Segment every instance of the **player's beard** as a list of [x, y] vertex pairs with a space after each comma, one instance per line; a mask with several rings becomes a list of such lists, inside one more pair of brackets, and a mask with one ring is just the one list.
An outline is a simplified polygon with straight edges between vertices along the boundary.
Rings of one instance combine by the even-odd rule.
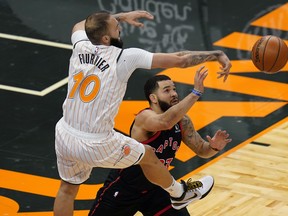
[[117, 47], [122, 49], [123, 47], [123, 41], [119, 38], [112, 38], [111, 36], [110, 41], [110, 45]]
[[167, 111], [171, 106], [170, 104], [163, 101], [159, 99], [158, 100], [158, 101], [160, 108], [163, 112]]

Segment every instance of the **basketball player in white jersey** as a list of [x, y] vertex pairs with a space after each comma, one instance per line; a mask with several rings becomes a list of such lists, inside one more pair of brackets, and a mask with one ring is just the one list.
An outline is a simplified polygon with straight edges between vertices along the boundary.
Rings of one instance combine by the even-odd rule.
[[[230, 70], [231, 64], [227, 56], [221, 51], [185, 51], [177, 53], [152, 53], [136, 48], [122, 49], [122, 42], [120, 38], [120, 29], [119, 22], [123, 21], [140, 27], [144, 24], [138, 22], [138, 18], [154, 19], [152, 15], [145, 11], [135, 11], [113, 15], [106, 12], [93, 13], [85, 20], [78, 23], [73, 27], [71, 40], [73, 45], [73, 52], [70, 60], [67, 97], [63, 104], [63, 116], [56, 125], [55, 144], [58, 170], [61, 178], [61, 184], [54, 203], [54, 216], [64, 216], [73, 215], [74, 203], [80, 184], [88, 179], [93, 167], [114, 168], [125, 168], [136, 164], [140, 165], [146, 178], [151, 182], [163, 188], [170, 194], [172, 205], [184, 207], [201, 196], [205, 196], [213, 188], [214, 181], [212, 177], [202, 178], [203, 187], [196, 190], [189, 190], [189, 183], [175, 181], [169, 172], [156, 156], [151, 147], [143, 145], [135, 140], [114, 131], [114, 120], [125, 93], [129, 77], [138, 68], [150, 69], [154, 68], [189, 67], [211, 60], [217, 60], [222, 67], [218, 77], [226, 80]], [[203, 82], [207, 75], [207, 70], [195, 76], [194, 90], [189, 95], [178, 112], [179, 118], [174, 118], [176, 124], [188, 110], [184, 107], [189, 107], [197, 101], [204, 89]]]

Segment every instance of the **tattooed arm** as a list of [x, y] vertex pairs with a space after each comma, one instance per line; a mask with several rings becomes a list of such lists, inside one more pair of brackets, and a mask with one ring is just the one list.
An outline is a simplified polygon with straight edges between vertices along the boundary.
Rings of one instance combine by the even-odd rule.
[[224, 77], [224, 82], [225, 82], [229, 74], [231, 66], [232, 66], [230, 61], [229, 59], [223, 51], [219, 50], [214, 50], [216, 51], [184, 51], [173, 53], [156, 53], [153, 55], [152, 68], [169, 68], [176, 67], [185, 68], [194, 66], [208, 61], [212, 61], [217, 60], [221, 66], [220, 67], [221, 72], [216, 72], [219, 74], [218, 78]]
[[218, 153], [218, 151], [222, 150], [226, 145], [227, 144], [233, 140], [229, 139], [229, 135], [226, 131], [218, 130], [212, 139], [210, 136], [207, 136], [208, 142], [203, 139], [195, 129], [191, 120], [186, 114], [181, 121], [182, 127], [182, 141], [192, 150], [200, 157], [205, 158], [209, 158], [213, 156]]

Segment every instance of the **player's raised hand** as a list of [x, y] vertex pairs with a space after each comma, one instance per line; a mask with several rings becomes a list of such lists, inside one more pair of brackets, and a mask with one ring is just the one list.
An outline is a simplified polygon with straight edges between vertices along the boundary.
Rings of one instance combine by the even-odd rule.
[[201, 66], [199, 69], [198, 68], [194, 77], [194, 89], [195, 89], [203, 93], [204, 93], [204, 81], [208, 74], [208, 69], [205, 68], [205, 66]]
[[121, 14], [120, 19], [120, 21], [127, 22], [127, 23], [137, 27], [143, 27], [144, 25], [143, 23], [138, 20], [138, 19], [143, 18], [151, 20], [154, 19], [154, 16], [148, 12], [143, 10], [138, 10], [136, 11], [126, 12]]

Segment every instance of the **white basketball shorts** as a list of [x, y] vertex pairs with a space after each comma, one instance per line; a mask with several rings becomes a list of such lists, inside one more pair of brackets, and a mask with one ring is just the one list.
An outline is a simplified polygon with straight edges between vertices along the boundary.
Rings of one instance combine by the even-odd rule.
[[61, 179], [72, 184], [81, 184], [89, 178], [93, 167], [112, 168], [125, 168], [138, 163], [143, 157], [145, 153], [145, 149], [144, 145], [131, 138], [113, 130], [111, 132], [103, 134], [94, 134], [81, 132], [69, 126], [62, 118], [56, 125], [55, 142], [55, 146], [57, 161], [58, 171]]

